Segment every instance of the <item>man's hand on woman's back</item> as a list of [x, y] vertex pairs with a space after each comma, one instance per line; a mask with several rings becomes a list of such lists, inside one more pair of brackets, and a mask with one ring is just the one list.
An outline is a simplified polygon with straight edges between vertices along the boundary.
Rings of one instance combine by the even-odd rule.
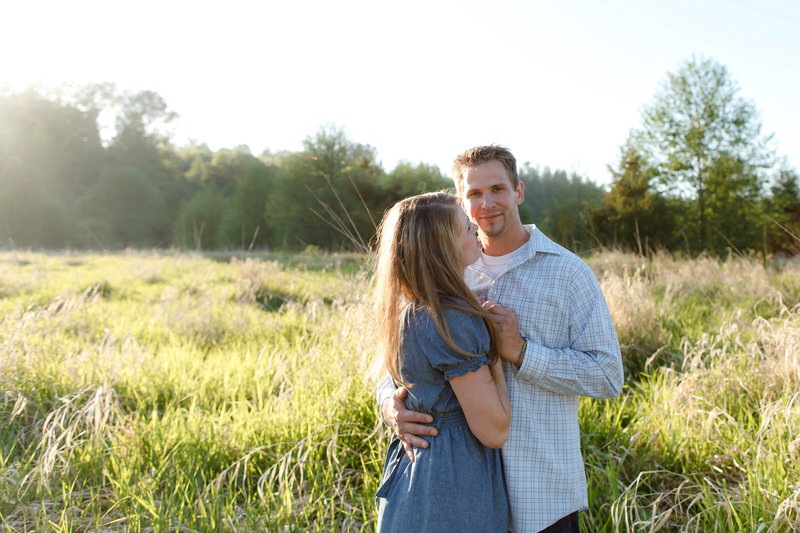
[[408, 410], [405, 403], [408, 391], [405, 387], [400, 387], [382, 404], [382, 415], [386, 424], [392, 428], [402, 442], [406, 454], [413, 463], [414, 459], [413, 447], [427, 448], [430, 444], [421, 436], [438, 436], [438, 428], [428, 425], [433, 422], [433, 417], [429, 414]]

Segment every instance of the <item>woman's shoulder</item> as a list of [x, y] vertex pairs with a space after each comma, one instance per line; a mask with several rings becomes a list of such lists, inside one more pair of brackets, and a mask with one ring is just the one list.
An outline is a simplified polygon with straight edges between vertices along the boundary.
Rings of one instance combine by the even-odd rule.
[[450, 297], [443, 299], [443, 312], [448, 323], [454, 321], [479, 322], [483, 320], [475, 308], [467, 300], [459, 298]]
[[[443, 320], [451, 332], [465, 330], [473, 330], [483, 323], [483, 319], [466, 300], [459, 298], [446, 297], [442, 299], [441, 311]], [[418, 331], [429, 331], [438, 333], [431, 309], [424, 305], [416, 304], [407, 309], [404, 322], [406, 328], [413, 326]]]

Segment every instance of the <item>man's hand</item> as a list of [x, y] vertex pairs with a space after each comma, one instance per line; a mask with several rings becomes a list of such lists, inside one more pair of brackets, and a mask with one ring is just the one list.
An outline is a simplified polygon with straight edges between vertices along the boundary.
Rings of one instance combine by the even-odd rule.
[[382, 406], [382, 414], [386, 423], [393, 429], [402, 442], [406, 454], [413, 463], [414, 459], [413, 447], [427, 448], [430, 444], [420, 436], [438, 436], [438, 428], [428, 425], [433, 422], [433, 417], [429, 414], [408, 410], [405, 403], [408, 391], [405, 387], [400, 387], [394, 393], [391, 398], [387, 399]]
[[483, 303], [483, 307], [490, 315], [497, 328], [499, 335], [499, 344], [500, 356], [505, 360], [513, 364], [518, 360], [524, 341], [520, 334], [516, 313], [512, 309], [503, 307], [495, 301], [490, 300]]

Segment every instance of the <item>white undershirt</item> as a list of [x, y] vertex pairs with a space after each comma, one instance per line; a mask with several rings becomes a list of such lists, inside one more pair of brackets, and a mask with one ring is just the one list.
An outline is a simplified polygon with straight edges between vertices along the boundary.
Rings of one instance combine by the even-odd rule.
[[511, 258], [517, 250], [515, 250], [507, 254], [499, 256], [490, 256], [481, 251], [481, 258], [486, 268], [486, 272], [493, 278], [497, 278], [501, 273], [505, 271], [505, 267]]

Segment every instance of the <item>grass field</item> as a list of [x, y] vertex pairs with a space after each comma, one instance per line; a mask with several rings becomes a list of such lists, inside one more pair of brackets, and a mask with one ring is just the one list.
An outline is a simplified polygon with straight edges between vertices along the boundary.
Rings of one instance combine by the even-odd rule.
[[[12, 531], [372, 531], [377, 514], [374, 499], [388, 436], [377, 420], [371, 368], [375, 343], [370, 307], [370, 277], [362, 257], [325, 255], [212, 257], [197, 254], [129, 251], [117, 254], [64, 254], [9, 251], [0, 253], [0, 529]], [[800, 266], [767, 264], [751, 257], [682, 259], [603, 252], [588, 259], [602, 285], [618, 329], [627, 376], [624, 394], [612, 401], [581, 400], [581, 423], [592, 509], [581, 517], [585, 531], [796, 531], [800, 523]]]

